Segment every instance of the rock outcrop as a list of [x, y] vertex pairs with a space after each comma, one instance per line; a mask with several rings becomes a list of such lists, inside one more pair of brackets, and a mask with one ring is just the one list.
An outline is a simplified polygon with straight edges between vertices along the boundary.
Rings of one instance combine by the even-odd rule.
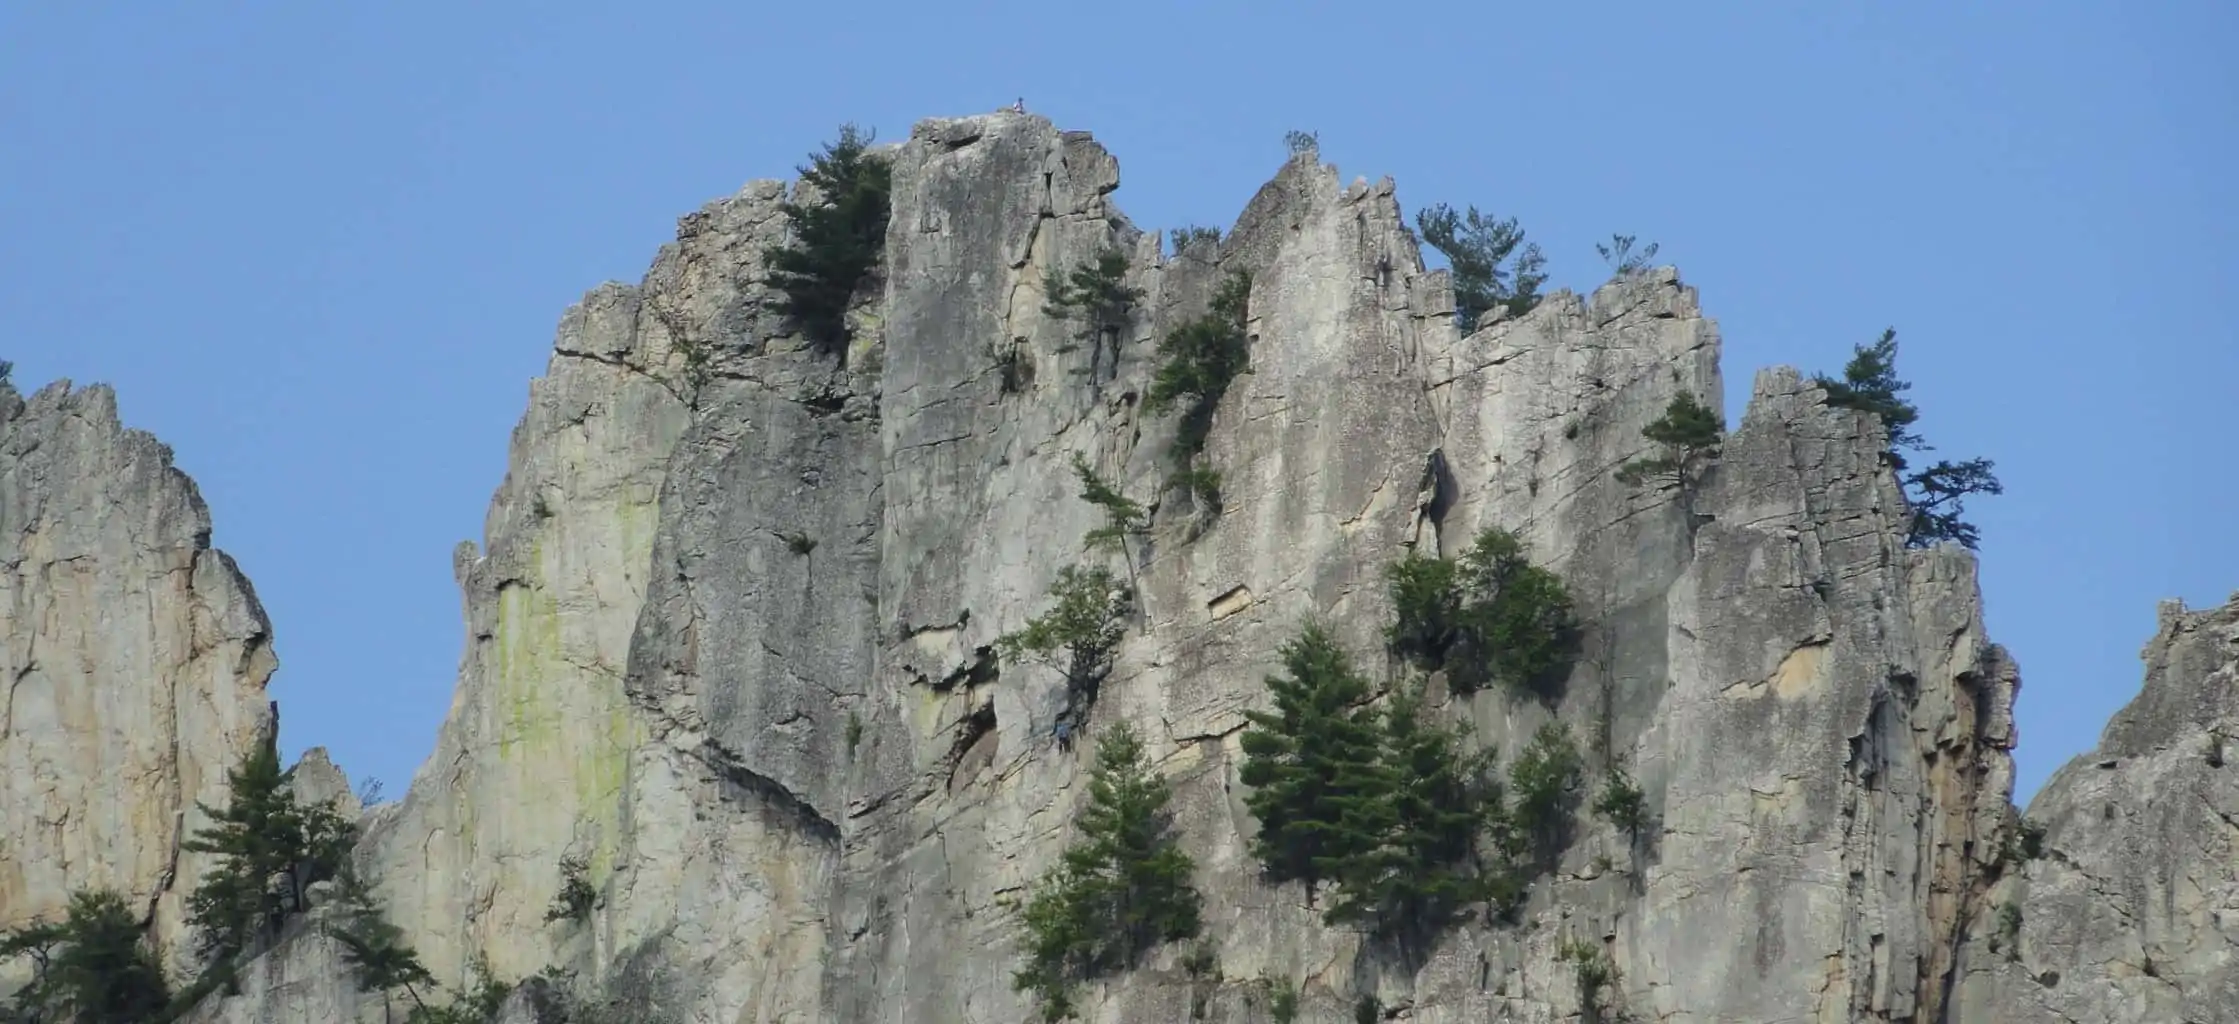
[[2095, 1024], [2138, 1021], [2239, 1022], [2239, 594], [2230, 603], [2207, 611], [2188, 611], [2177, 601], [2162, 604], [2157, 632], [2145, 647], [2146, 677], [2141, 693], [2109, 723], [2096, 750], [2063, 766], [2031, 803], [2028, 817], [2044, 830], [2011, 857], [2015, 868], [1975, 907], [1959, 960], [1963, 979], [1951, 1018], [2034, 1024]]
[[[1138, 591], [1126, 638], [1085, 717], [1088, 736], [1130, 722], [1171, 780], [1219, 974], [1190, 970], [1179, 947], [1082, 994], [1089, 1021], [1259, 1020], [1256, 978], [1298, 984], [1306, 1020], [1346, 1019], [1361, 995], [1417, 1024], [1491, 1020], [1823, 1021], [2214, 1020], [2232, 1000], [2232, 799], [2220, 737], [2235, 737], [2229, 615], [2168, 617], [2145, 698], [2110, 729], [2105, 768], [2070, 767], [2040, 799], [2046, 857], [2021, 863], [2026, 835], [2010, 806], [2016, 666], [1985, 634], [1971, 555], [1911, 548], [1883, 429], [1786, 368], [1762, 372], [1717, 461], [1685, 485], [1617, 479], [1675, 394], [1722, 404], [1718, 331], [1673, 269], [1642, 271], [1459, 336], [1445, 272], [1426, 270], [1390, 182], [1343, 184], [1309, 152], [1287, 162], [1221, 238], [1171, 255], [1115, 209], [1118, 163], [1087, 135], [1012, 113], [923, 122], [896, 148], [885, 262], [857, 294], [849, 351], [822, 355], [768, 310], [762, 250], [785, 239], [785, 183], [762, 181], [687, 217], [639, 286], [602, 285], [564, 318], [546, 376], [535, 383], [480, 545], [457, 552], [468, 630], [459, 686], [433, 755], [403, 800], [365, 813], [358, 868], [446, 986], [554, 972], [504, 1012], [511, 1021], [562, 987], [653, 1020], [1025, 1022], [1034, 1009], [1012, 986], [1018, 898], [1055, 863], [1086, 794], [1085, 750], [1057, 743], [1058, 721], [1084, 712], [1059, 672], [997, 657], [995, 639], [1034, 614], [1100, 514], [1077, 496], [1077, 456], [1152, 510], [1121, 565]], [[1432, 689], [1435, 709], [1510, 755], [1550, 720], [1583, 738], [1591, 778], [1624, 764], [1645, 791], [1653, 823], [1638, 839], [1586, 818], [1515, 924], [1461, 926], [1425, 956], [1402, 960], [1322, 923], [1298, 886], [1266, 886], [1249, 854], [1239, 735], [1284, 642], [1317, 618], [1384, 684], [1404, 671], [1382, 655], [1384, 567], [1411, 549], [1453, 555], [1492, 525], [1512, 530], [1572, 587], [1585, 623], [1580, 661], [1552, 701]], [[1220, 281], [1248, 271], [1250, 367], [1218, 404], [1205, 454], [1223, 478], [1217, 516], [1167, 484], [1174, 418], [1142, 411], [1158, 338], [1203, 310]], [[380, 997], [354, 992], [315, 910], [200, 1022], [378, 1019]], [[1129, 254], [1138, 312], [1116, 340], [1046, 312], [1054, 277], [1114, 246]], [[1584, 946], [1616, 968], [1591, 1005], [1562, 949]], [[582, 915], [547, 921], [546, 909], [575, 870], [599, 895]], [[1990, 948], [2006, 905], [2020, 906], [2019, 933]], [[2159, 809], [2143, 795], [2181, 788], [2199, 800]]]
[[0, 930], [59, 914], [74, 889], [112, 888], [149, 914], [158, 943], [173, 956], [184, 947], [183, 899], [201, 877], [206, 857], [179, 848], [203, 821], [194, 804], [225, 801], [227, 773], [275, 727], [264, 686], [276, 666], [266, 614], [231, 558], [210, 546], [211, 518], [193, 482], [173, 467], [171, 450], [147, 433], [122, 427], [112, 391], [101, 385], [74, 391], [66, 380], [26, 398], [0, 384], [0, 684], [7, 688], [0, 706]]

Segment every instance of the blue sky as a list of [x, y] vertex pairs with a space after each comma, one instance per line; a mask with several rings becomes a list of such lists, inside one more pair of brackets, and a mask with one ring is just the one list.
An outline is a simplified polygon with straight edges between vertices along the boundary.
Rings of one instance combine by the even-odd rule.
[[2239, 330], [2220, 299], [2239, 276], [2239, 202], [2230, 184], [2239, 124], [2239, 6], [2213, 2], [1976, 4], [1195, 3], [1008, 3], [0, 4], [0, 350], [26, 388], [60, 377], [116, 384], [126, 419], [172, 444], [276, 622], [286, 751], [326, 744], [350, 772], [405, 786], [447, 708], [463, 637], [448, 552], [479, 529], [514, 426], [563, 308], [602, 279], [637, 280], [679, 216], [753, 178], [785, 176], [845, 119], [899, 138], [918, 117], [987, 111], [1015, 100], [1103, 140], [1122, 160], [1121, 205], [1140, 226], [1226, 223], [1280, 162], [1285, 129], [1314, 129], [1346, 177], [1392, 174], [1409, 208], [1443, 200], [1515, 216], [1549, 254], [1555, 284], [1589, 288], [1605, 276], [1592, 244], [1620, 231], [1658, 242], [1721, 324], [1734, 411], [1760, 365], [1835, 369], [1853, 345], [1895, 325], [1926, 435], [1945, 455], [1994, 457], [2009, 492], [1977, 504], [1990, 631], [2020, 659], [2023, 798], [2135, 692], [2157, 598], [2215, 604], [2239, 587], [2239, 474], [2227, 455]]

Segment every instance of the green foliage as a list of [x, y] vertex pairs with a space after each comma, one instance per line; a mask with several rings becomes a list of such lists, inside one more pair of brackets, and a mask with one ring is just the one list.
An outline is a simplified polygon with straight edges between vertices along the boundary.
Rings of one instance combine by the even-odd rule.
[[1217, 515], [1223, 508], [1220, 486], [1222, 478], [1219, 472], [1205, 465], [1192, 465], [1177, 470], [1169, 481], [1172, 486], [1179, 487], [1189, 494], [1202, 510]]
[[864, 729], [861, 718], [858, 712], [854, 710], [849, 710], [845, 731], [845, 739], [848, 751], [851, 756], [857, 751], [863, 737]]
[[2019, 934], [2023, 921], [2022, 908], [2017, 900], [2008, 900], [1999, 907], [1995, 929], [1990, 940], [1990, 950], [1995, 953], [2002, 951], [2009, 961], [2019, 960]]
[[1373, 994], [1362, 994], [1354, 1004], [1353, 1017], [1356, 1024], [1375, 1024], [1382, 1017], [1382, 1007], [1379, 999]]
[[1258, 980], [1259, 986], [1264, 992], [1268, 1001], [1268, 1017], [1272, 1024], [1292, 1024], [1296, 1021], [1299, 1007], [1299, 993], [1297, 987], [1287, 979], [1279, 980], [1262, 975]]
[[1387, 588], [1398, 615], [1385, 632], [1390, 649], [1426, 670], [1447, 669], [1451, 688], [1465, 694], [1497, 680], [1516, 692], [1549, 695], [1576, 652], [1578, 638], [1572, 601], [1559, 576], [1526, 560], [1520, 539], [1503, 529], [1485, 529], [1457, 562], [1410, 553], [1385, 569]]
[[1504, 912], [1512, 908], [1523, 890], [1505, 845], [1496, 844], [1489, 859], [1477, 845], [1484, 835], [1504, 836], [1508, 827], [1491, 751], [1469, 752], [1464, 728], [1430, 722], [1415, 691], [1395, 692], [1381, 713], [1367, 706], [1372, 691], [1341, 648], [1320, 626], [1310, 625], [1281, 651], [1288, 674], [1268, 679], [1275, 710], [1248, 712], [1241, 779], [1249, 789], [1245, 803], [1261, 824], [1251, 843], [1270, 881], [1332, 882], [1335, 893], [1323, 914], [1329, 924], [1351, 924], [1405, 947], [1427, 941], [1481, 900]]
[[1124, 283], [1131, 262], [1126, 250], [1111, 246], [1099, 252], [1096, 257], [1053, 280], [1043, 308], [1044, 315], [1057, 319], [1077, 320], [1084, 330], [1082, 341], [1092, 343], [1124, 329], [1135, 306], [1144, 297], [1144, 291]]
[[560, 861], [562, 883], [547, 910], [545, 917], [546, 922], [566, 921], [581, 922], [588, 918], [597, 901], [597, 893], [587, 880], [588, 865], [582, 857], [568, 856]]
[[1344, 802], [1339, 828], [1346, 834], [1366, 838], [1336, 867], [1337, 895], [1323, 916], [1330, 923], [1355, 923], [1374, 936], [1407, 944], [1427, 941], [1463, 914], [1466, 907], [1490, 897], [1486, 875], [1479, 869], [1477, 842], [1499, 811], [1499, 797], [1489, 752], [1470, 753], [1464, 750], [1465, 730], [1425, 722], [1418, 694], [1396, 691], [1384, 710], [1376, 771], [1365, 788]]
[[1448, 259], [1456, 301], [1456, 326], [1465, 334], [1475, 329], [1482, 314], [1497, 307], [1515, 316], [1528, 311], [1539, 302], [1538, 288], [1546, 281], [1545, 259], [1536, 244], [1528, 243], [1515, 218], [1496, 220], [1480, 213], [1473, 205], [1462, 215], [1442, 202], [1418, 212], [1416, 225], [1424, 240]]
[[1635, 252], [1634, 247], [1636, 237], [1629, 235], [1613, 234], [1610, 243], [1596, 243], [1596, 250], [1611, 267], [1615, 275], [1621, 277], [1637, 273], [1647, 268], [1661, 246], [1652, 242]]
[[1081, 818], [1081, 837], [1064, 852], [1060, 865], [1037, 886], [1022, 915], [1027, 931], [1026, 964], [1013, 975], [1016, 988], [1036, 992], [1048, 1022], [1071, 1015], [1070, 990], [1078, 982], [1131, 968], [1160, 943], [1196, 937], [1200, 927], [1200, 896], [1189, 881], [1195, 867], [1176, 841], [1167, 807], [1171, 794], [1165, 779], [1152, 768], [1140, 739], [1122, 722], [1100, 741], [1090, 783], [1090, 804]]
[[1285, 142], [1287, 151], [1293, 156], [1318, 150], [1318, 132], [1295, 130], [1286, 131]]
[[1354, 670], [1346, 653], [1322, 627], [1312, 623], [1279, 650], [1287, 674], [1267, 678], [1275, 710], [1246, 712], [1248, 725], [1240, 740], [1246, 756], [1239, 778], [1250, 790], [1244, 800], [1261, 825], [1250, 844], [1271, 882], [1303, 880], [1311, 887], [1370, 849], [1376, 838], [1345, 821], [1345, 810], [1373, 796], [1382, 780], [1381, 733], [1372, 711], [1365, 706], [1372, 693], [1367, 680]]
[[1123, 636], [1127, 604], [1126, 591], [1108, 568], [1075, 566], [1062, 567], [1051, 592], [1057, 603], [1051, 610], [1030, 620], [1025, 627], [997, 638], [997, 650], [1005, 659], [1029, 655], [1054, 663], [1062, 659], [1061, 668], [1075, 684], [1087, 684], [1102, 679]]
[[2016, 867], [2041, 857], [2046, 830], [2042, 823], [2016, 817], [2015, 826], [2005, 834], [2000, 852], [2001, 869]]
[[1895, 375], [1896, 344], [1895, 331], [1891, 327], [1873, 344], [1856, 346], [1840, 381], [1820, 374], [1814, 380], [1828, 393], [1828, 405], [1856, 409], [1877, 415], [1886, 427], [1893, 460], [1898, 469], [1906, 468], [1900, 451], [1927, 448], [1925, 444], [1911, 428], [1918, 418], [1917, 406], [1899, 396], [1912, 386]]
[[1191, 225], [1181, 228], [1172, 229], [1169, 234], [1170, 245], [1174, 254], [1178, 256], [1191, 247], [1198, 244], [1219, 245], [1223, 234], [1219, 228], [1196, 225]]
[[149, 946], [144, 942], [142, 920], [121, 895], [111, 890], [82, 890], [72, 894], [63, 921], [35, 923], [0, 936], [0, 964], [21, 957], [30, 959], [31, 977], [8, 1006], [0, 1006], [0, 1019], [59, 1024], [141, 1024], [161, 1014], [169, 999], [162, 973]]
[[1621, 766], [1612, 765], [1602, 790], [1592, 805], [1592, 811], [1631, 836], [1636, 836], [1647, 823], [1645, 796]]
[[1207, 469], [1197, 474], [1190, 471], [1194, 460], [1202, 452], [1210, 431], [1212, 417], [1226, 391], [1249, 364], [1249, 339], [1246, 327], [1252, 278], [1248, 271], [1228, 274], [1216, 290], [1206, 313], [1179, 326], [1160, 340], [1156, 351], [1161, 359], [1143, 404], [1144, 412], [1156, 414], [1179, 406], [1181, 417], [1169, 453], [1177, 465], [1176, 482], [1183, 482], [1207, 506], [1218, 511], [1218, 476]]
[[1991, 460], [1979, 458], [1957, 461], [1945, 460], [1908, 475], [1905, 450], [1933, 450], [1912, 428], [1920, 416], [1917, 407], [1899, 396], [1912, 386], [1895, 375], [1896, 345], [1894, 329], [1887, 329], [1873, 345], [1857, 345], [1840, 381], [1820, 374], [1815, 380], [1827, 392], [1829, 405], [1869, 412], [1880, 418], [1888, 432], [1890, 462], [1899, 473], [1913, 512], [1907, 535], [1908, 547], [1925, 547], [1944, 540], [1954, 541], [1971, 550], [1979, 547], [1979, 530], [1963, 518], [1965, 498], [1977, 494], [2003, 494]]
[[1573, 963], [1581, 1009], [1588, 1024], [1599, 1020], [1603, 1003], [1600, 991], [1615, 980], [1616, 971], [1607, 955], [1598, 945], [1581, 940], [1572, 939], [1564, 942], [1558, 950], [1558, 960]]
[[1690, 393], [1682, 392], [1671, 400], [1662, 416], [1643, 428], [1643, 437], [1663, 448], [1659, 455], [1638, 457], [1621, 466], [1616, 475], [1618, 480], [1628, 485], [1636, 485], [1651, 475], [1670, 474], [1683, 486], [1692, 463], [1698, 456], [1716, 458], [1723, 436], [1723, 425], [1717, 414]]
[[816, 189], [817, 205], [786, 202], [779, 207], [791, 226], [792, 244], [765, 250], [770, 284], [781, 292], [780, 311], [798, 326], [818, 350], [827, 354], [844, 351], [848, 336], [845, 314], [856, 290], [881, 260], [890, 213], [891, 167], [886, 160], [868, 152], [873, 136], [848, 123], [839, 129], [839, 138], [811, 157], [811, 165], [798, 168], [803, 183]]
[[364, 992], [385, 994], [402, 987], [417, 1006], [423, 1008], [420, 987], [434, 988], [434, 980], [412, 947], [404, 941], [401, 929], [392, 924], [362, 895], [349, 902], [342, 926], [330, 934], [342, 948], [342, 959], [351, 968], [358, 989]]
[[197, 805], [212, 821], [181, 845], [189, 851], [214, 855], [217, 860], [187, 900], [188, 919], [198, 932], [200, 953], [212, 961], [228, 961], [248, 949], [255, 938], [277, 927], [287, 912], [290, 893], [272, 891], [267, 881], [276, 875], [286, 875], [297, 895], [314, 882], [330, 879], [344, 871], [355, 829], [330, 805], [302, 806], [288, 787], [290, 773], [281, 769], [275, 745], [268, 740], [230, 773], [228, 806], [218, 809]]
[[1529, 844], [1530, 853], [1544, 864], [1550, 862], [1566, 841], [1579, 798], [1578, 789], [1583, 773], [1583, 761], [1567, 726], [1552, 721], [1539, 728], [1532, 741], [1510, 766], [1511, 820], [1522, 840]]
[[1105, 524], [1090, 531], [1084, 538], [1084, 544], [1090, 549], [1107, 548], [1125, 553], [1125, 538], [1148, 531], [1148, 515], [1140, 504], [1129, 498], [1095, 472], [1079, 452], [1072, 455], [1072, 468], [1081, 485], [1080, 498], [1103, 509], [1106, 519]]
[[0, 385], [12, 385], [12, 375], [13, 365], [11, 361], [5, 360], [0, 360]]
[[1975, 457], [1962, 462], [1940, 461], [1905, 478], [1913, 514], [1907, 541], [1910, 547], [1924, 547], [1943, 540], [1954, 541], [1971, 550], [1979, 547], [1979, 529], [1963, 519], [1965, 498], [1975, 494], [2002, 495], [2003, 487], [1994, 474], [1992, 461]]

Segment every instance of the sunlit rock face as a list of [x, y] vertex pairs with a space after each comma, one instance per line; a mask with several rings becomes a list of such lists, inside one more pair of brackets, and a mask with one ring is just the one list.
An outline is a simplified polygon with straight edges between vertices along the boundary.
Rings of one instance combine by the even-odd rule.
[[[1912, 550], [1882, 427], [1785, 367], [1760, 371], [1716, 458], [1685, 479], [1623, 483], [1616, 470], [1651, 450], [1641, 431], [1683, 392], [1723, 411], [1718, 331], [1674, 269], [1647, 269], [1458, 334], [1446, 273], [1426, 270], [1392, 182], [1346, 184], [1310, 151], [1285, 162], [1220, 238], [1172, 253], [1118, 212], [1119, 164], [1092, 137], [1019, 112], [922, 122], [897, 146], [884, 262], [856, 294], [845, 352], [819, 352], [770, 309], [764, 250], [788, 238], [783, 203], [816, 196], [766, 180], [686, 217], [638, 286], [602, 285], [564, 316], [546, 375], [535, 382], [481, 541], [455, 553], [467, 622], [459, 686], [433, 755], [403, 800], [364, 812], [357, 866], [445, 988], [545, 974], [500, 1014], [521, 1023], [569, 997], [649, 1020], [1023, 1023], [1038, 1011], [1014, 986], [1019, 900], [1072, 839], [1095, 737], [1129, 723], [1175, 787], [1174, 822], [1195, 866], [1215, 973], [1191, 972], [1178, 946], [1079, 993], [1092, 1022], [1267, 1020], [1264, 978], [1298, 986], [1301, 1020], [1349, 1019], [1362, 995], [1409, 1022], [2230, 1020], [2233, 851], [2213, 812], [2231, 718], [2232, 612], [2171, 614], [2151, 651], [2147, 694], [2039, 799], [2045, 853], [2026, 860], [2010, 795], [2016, 666], [1984, 633], [1973, 558], [1959, 549]], [[1551, 700], [1430, 687], [1431, 709], [1510, 758], [1551, 720], [1578, 736], [1592, 786], [1621, 764], [1644, 790], [1652, 824], [1636, 839], [1584, 815], [1515, 923], [1468, 922], [1408, 958], [1326, 925], [1299, 885], [1268, 886], [1250, 855], [1239, 736], [1285, 641], [1320, 620], [1382, 688], [1407, 672], [1384, 653], [1385, 567], [1411, 550], [1454, 556], [1490, 526], [1512, 531], [1570, 586], [1582, 618], [1579, 658]], [[1175, 416], [1143, 412], [1159, 343], [1236, 274], [1249, 274], [1250, 365], [1219, 401], [1204, 453], [1222, 480], [1218, 515], [1169, 484]], [[1055, 668], [996, 656], [996, 639], [1047, 607], [1050, 583], [1068, 563], [1106, 564], [1135, 596], [1112, 671], [1086, 705]], [[396, 1001], [355, 989], [315, 906], [202, 1021], [378, 1020]], [[1116, 247], [1140, 296], [1123, 330], [1097, 335], [1045, 306], [1060, 275]], [[1102, 513], [1079, 496], [1076, 456], [1150, 510], [1151, 529], [1111, 555], [1082, 550]], [[1565, 947], [1605, 956], [1613, 981], [1588, 993]], [[578, 915], [547, 914], [571, 874], [598, 894]]]

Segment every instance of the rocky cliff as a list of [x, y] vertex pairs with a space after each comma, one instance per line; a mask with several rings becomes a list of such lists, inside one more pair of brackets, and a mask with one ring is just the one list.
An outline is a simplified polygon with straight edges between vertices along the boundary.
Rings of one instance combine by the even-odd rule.
[[[1733, 1021], [2239, 1021], [2233, 785], [2220, 737], [2235, 737], [2233, 611], [2165, 616], [2143, 696], [2040, 797], [2041, 854], [2009, 805], [2016, 667], [1984, 634], [1973, 559], [1958, 549], [1912, 550], [1882, 428], [1785, 368], [1761, 372], [1717, 462], [1688, 489], [1621, 483], [1614, 470], [1647, 448], [1640, 431], [1682, 390], [1720, 402], [1719, 334], [1672, 269], [1637, 273], [1460, 336], [1444, 271], [1426, 271], [1390, 182], [1344, 184], [1309, 152], [1287, 162], [1221, 238], [1169, 255], [1114, 207], [1118, 163], [1088, 136], [1021, 113], [924, 122], [892, 150], [893, 204], [881, 270], [858, 294], [849, 351], [822, 355], [766, 308], [762, 248], [784, 240], [786, 183], [761, 181], [684, 219], [639, 286], [603, 285], [564, 317], [546, 376], [535, 383], [480, 545], [456, 553], [467, 628], [460, 683], [434, 753], [403, 800], [365, 814], [359, 867], [441, 981], [552, 976], [649, 1020], [1015, 1023], [1033, 1009], [1011, 986], [1017, 897], [1053, 864], [1085, 795], [1084, 754], [1055, 742], [1068, 687], [1057, 671], [997, 658], [994, 639], [1035, 614], [1099, 513], [1076, 497], [1076, 454], [1152, 508], [1152, 530], [1129, 553], [1139, 599], [1086, 730], [1131, 722], [1171, 780], [1219, 972], [1186, 969], [1180, 948], [1085, 994], [1083, 1016], [1099, 1022], [1268, 1019], [1253, 978], [1297, 982], [1305, 1021], [1349, 1019], [1359, 995], [1412, 1022], [1596, 1020], [1559, 948], [1585, 943], [1616, 966], [1598, 1020]], [[1473, 923], [1405, 962], [1323, 924], [1297, 885], [1266, 886], [1249, 856], [1238, 737], [1284, 642], [1318, 618], [1385, 683], [1383, 567], [1410, 549], [1452, 555], [1488, 525], [1514, 530], [1578, 595], [1583, 651], [1555, 702], [1433, 690], [1437, 709], [1510, 756], [1549, 719], [1588, 739], [1589, 777], [1625, 763], [1646, 793], [1653, 824], [1639, 841], [1586, 820], [1513, 925]], [[141, 721], [182, 701], [146, 677], [253, 695], [270, 665], [253, 599], [214, 552], [190, 488], [171, 532], [113, 522], [184, 478], [93, 486], [89, 475], [39, 471], [78, 419], [52, 389], [7, 419], [5, 536], [92, 535], [15, 558], [7, 644], [20, 694], [33, 642], [97, 661], [133, 644], [85, 634], [126, 607], [210, 625], [208, 640], [164, 646], [131, 684], [92, 672], [52, 683], [50, 735], [117, 734], [114, 761], [50, 767], [44, 805], [14, 794], [41, 769], [11, 772], [0, 835], [64, 862], [111, 836], [56, 815], [145, 815], [69, 788], [148, 747], [237, 751], [261, 718]], [[1162, 486], [1174, 417], [1143, 412], [1155, 339], [1203, 310], [1217, 281], [1249, 270], [1250, 367], [1216, 408], [1206, 454], [1224, 480], [1218, 516]], [[381, 1001], [352, 990], [316, 909], [198, 1021], [373, 1020]], [[1114, 345], [1088, 344], [1043, 309], [1055, 277], [1110, 245], [1127, 250], [1142, 309]], [[92, 873], [15, 859], [0, 877], [0, 919], [40, 914]], [[544, 920], [571, 861], [599, 894], [584, 921]], [[0, 735], [10, 766], [60, 758], [17, 726]], [[110, 413], [78, 458], [132, 460]], [[134, 824], [148, 892], [179, 889]], [[155, 795], [212, 793], [203, 762]], [[113, 589], [55, 575], [78, 556]]]

